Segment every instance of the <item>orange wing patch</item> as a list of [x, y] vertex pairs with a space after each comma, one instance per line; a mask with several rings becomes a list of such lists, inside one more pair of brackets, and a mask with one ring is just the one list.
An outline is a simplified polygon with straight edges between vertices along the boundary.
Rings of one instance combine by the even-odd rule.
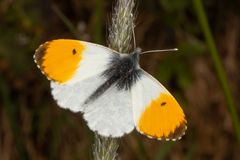
[[155, 138], [168, 140], [169, 139], [176, 140], [177, 138], [181, 138], [181, 136], [185, 133], [187, 121], [185, 120], [185, 116], [182, 109], [181, 108], [173, 96], [167, 93], [161, 93], [158, 98], [155, 99], [151, 101], [151, 103], [147, 106], [145, 110], [142, 114], [139, 121], [138, 126], [138, 130], [142, 133]]
[[59, 83], [64, 83], [71, 79], [76, 71], [82, 58], [82, 54], [86, 46], [79, 41], [75, 40], [71, 40], [59, 39], [60, 40], [55, 40], [47, 42], [40, 46], [36, 51], [34, 57], [35, 61], [44, 74], [51, 80], [55, 81]]

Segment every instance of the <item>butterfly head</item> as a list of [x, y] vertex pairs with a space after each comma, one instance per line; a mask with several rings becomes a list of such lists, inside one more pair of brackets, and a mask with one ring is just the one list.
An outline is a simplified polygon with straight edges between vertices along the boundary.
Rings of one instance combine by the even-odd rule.
[[138, 47], [134, 49], [134, 51], [130, 53], [131, 56], [134, 62], [137, 63], [139, 62], [139, 56], [141, 53], [141, 48]]
[[138, 47], [136, 48], [135, 48], [132, 54], [134, 54], [134, 53], [139, 55], [140, 53], [141, 55], [142, 49]]

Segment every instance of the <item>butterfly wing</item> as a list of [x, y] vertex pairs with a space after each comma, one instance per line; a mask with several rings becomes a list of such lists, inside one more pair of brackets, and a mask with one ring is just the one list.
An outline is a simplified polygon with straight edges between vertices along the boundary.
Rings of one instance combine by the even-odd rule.
[[106, 80], [101, 74], [97, 74], [93, 76], [91, 76], [82, 80], [80, 80], [74, 83], [65, 84], [65, 85], [60, 84], [53, 81], [51, 81], [51, 92], [55, 100], [60, 107], [65, 109], [69, 109], [74, 112], [79, 112], [79, 111], [83, 112], [83, 105], [86, 100], [92, 93], [96, 91], [99, 86], [103, 84]]
[[39, 47], [36, 51], [34, 58], [38, 66], [51, 82], [52, 94], [58, 105], [63, 108], [67, 108], [75, 112], [81, 111], [84, 115], [84, 119], [88, 122], [88, 126], [94, 131], [103, 136], [119, 137], [126, 133], [128, 133], [133, 130], [134, 126], [132, 114], [131, 101], [131, 96], [130, 91], [123, 90], [119, 90], [116, 85], [109, 86], [99, 98], [94, 99], [94, 101], [90, 101], [86, 104], [87, 100], [104, 84], [108, 83], [107, 78], [102, 73], [109, 67], [108, 65], [111, 60], [113, 53], [118, 54], [114, 51], [105, 47], [91, 43], [81, 41], [61, 39], [47, 42]]
[[85, 120], [86, 120], [89, 127], [92, 131], [96, 131], [100, 135], [104, 136], [119, 137], [124, 134], [128, 133], [134, 129], [133, 115], [132, 110], [132, 104], [130, 91], [123, 90], [119, 90], [116, 85], [113, 85], [109, 88], [98, 98], [85, 104], [86, 100], [103, 84], [107, 81], [100, 75], [97, 75], [86, 79], [69, 85], [60, 85], [54, 82], [51, 82], [52, 92], [53, 97], [57, 102], [59, 106], [63, 108], [67, 108], [75, 112], [81, 111]]
[[154, 138], [167, 140], [171, 139], [172, 140], [180, 139], [183, 134], [185, 133], [187, 121], [186, 120], [183, 111], [178, 103], [172, 95], [155, 79], [147, 73], [143, 71], [143, 74], [131, 90], [133, 110], [134, 120], [135, 125], [138, 131], [145, 135]]
[[95, 100], [84, 108], [84, 119], [88, 122], [88, 126], [94, 131], [103, 136], [118, 137], [120, 137], [130, 132], [134, 129], [134, 126], [132, 108], [131, 94], [129, 90], [119, 90], [119, 88], [115, 85], [113, 85], [99, 98]]
[[48, 79], [60, 84], [65, 84], [74, 83], [80, 80], [83, 80], [99, 73], [106, 69], [108, 61], [112, 53], [116, 52], [112, 50], [103, 46], [87, 42], [75, 40], [67, 39], [59, 39], [57, 40], [49, 41], [41, 45], [36, 51], [34, 55], [34, 59], [41, 71], [46, 75]]
[[87, 98], [93, 92], [102, 84], [107, 80], [101, 75], [103, 71], [107, 69], [110, 60], [112, 55], [117, 54], [117, 52], [103, 46], [87, 42], [75, 40], [67, 39], [56, 39], [58, 40], [49, 41], [41, 45], [35, 52], [34, 59], [38, 66], [51, 82], [52, 94], [58, 105], [63, 108], [67, 108], [75, 112], [83, 111], [82, 104]]

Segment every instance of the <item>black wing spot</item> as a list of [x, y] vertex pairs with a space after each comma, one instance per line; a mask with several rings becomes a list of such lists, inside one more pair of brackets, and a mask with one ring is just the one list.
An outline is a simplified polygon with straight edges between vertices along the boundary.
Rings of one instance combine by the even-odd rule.
[[166, 102], [162, 102], [161, 105], [161, 106], [165, 106], [166, 104]]
[[77, 53], [76, 49], [73, 49], [72, 52], [73, 56], [74, 55]]

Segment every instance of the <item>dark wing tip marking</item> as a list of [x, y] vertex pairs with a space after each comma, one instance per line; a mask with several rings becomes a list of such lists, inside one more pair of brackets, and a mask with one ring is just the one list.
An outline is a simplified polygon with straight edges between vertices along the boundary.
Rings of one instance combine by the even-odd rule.
[[49, 43], [52, 41], [47, 41], [49, 42], [46, 42], [38, 47], [35, 51], [35, 53], [33, 57], [35, 62], [36, 63], [38, 68], [41, 70], [42, 74], [44, 74], [47, 78], [48, 80], [52, 80], [57, 83], [58, 83], [55, 79], [51, 78], [50, 78], [48, 74], [44, 72], [44, 66], [42, 66], [43, 60], [44, 60], [43, 58], [46, 53], [47, 48], [48, 50]]
[[41, 69], [42, 66], [43, 58], [46, 53], [47, 47], [48, 49], [49, 42], [47, 42], [45, 43], [41, 45], [40, 45], [38, 49], [36, 49], [34, 56], [34, 60]]
[[183, 123], [179, 123], [181, 124], [177, 127], [176, 128], [174, 131], [175, 132], [170, 133], [166, 138], [173, 140], [180, 139], [181, 139], [181, 138], [185, 133], [185, 132], [187, 129], [186, 122], [181, 122]]
[[185, 121], [181, 123], [180, 124], [177, 128], [176, 126], [176, 129], [167, 136], [158, 137], [156, 136], [150, 135], [146, 133], [145, 133], [138, 128], [138, 127], [136, 128], [138, 131], [139, 132], [143, 135], [147, 136], [149, 138], [153, 139], [153, 138], [158, 140], [162, 140], [169, 141], [169, 140], [173, 141], [180, 140], [182, 137], [183, 136], [185, 135], [185, 131], [187, 130], [186, 122]]

